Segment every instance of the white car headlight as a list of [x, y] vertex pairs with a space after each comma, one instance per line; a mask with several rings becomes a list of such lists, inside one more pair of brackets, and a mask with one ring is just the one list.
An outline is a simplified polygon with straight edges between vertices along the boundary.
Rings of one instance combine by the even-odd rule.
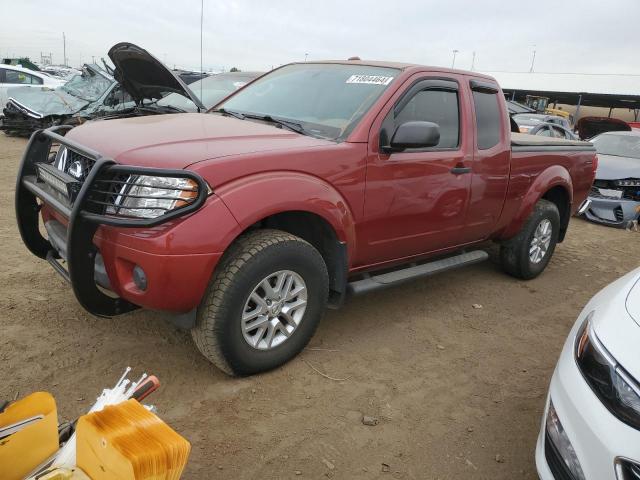
[[621, 421], [634, 428], [640, 430], [640, 385], [615, 359], [606, 349], [595, 334], [591, 320], [595, 312], [591, 312], [586, 318], [576, 339], [575, 356], [578, 367], [584, 378], [595, 394], [609, 411]]
[[558, 416], [552, 401], [550, 401], [546, 421], [546, 430], [548, 438], [551, 442], [550, 448], [555, 449], [556, 456], [559, 457], [571, 474], [577, 480], [585, 480], [585, 476], [575, 451]]
[[153, 176], [140, 175], [130, 177], [116, 198], [114, 206], [107, 207], [107, 214], [145, 218], [156, 218], [170, 211], [181, 207], [193, 202], [198, 195], [198, 184], [193, 180], [188, 178]]

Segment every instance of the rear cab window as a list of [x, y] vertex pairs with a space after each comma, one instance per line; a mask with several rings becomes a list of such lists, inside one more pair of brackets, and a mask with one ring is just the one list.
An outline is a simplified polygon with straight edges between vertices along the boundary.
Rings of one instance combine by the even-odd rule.
[[502, 116], [497, 87], [490, 83], [472, 80], [471, 84], [474, 107], [477, 136], [477, 148], [480, 150], [487, 150], [499, 144], [501, 140], [502, 130]]

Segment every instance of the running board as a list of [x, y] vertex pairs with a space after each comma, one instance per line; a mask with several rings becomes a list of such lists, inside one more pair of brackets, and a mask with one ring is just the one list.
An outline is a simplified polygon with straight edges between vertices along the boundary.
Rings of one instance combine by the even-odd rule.
[[465, 266], [481, 262], [486, 260], [490, 257], [486, 251], [478, 250], [445, 258], [424, 264], [416, 265], [385, 273], [367, 276], [366, 278], [348, 283], [347, 290], [350, 295], [357, 295], [397, 285], [404, 282], [415, 279], [432, 275]]

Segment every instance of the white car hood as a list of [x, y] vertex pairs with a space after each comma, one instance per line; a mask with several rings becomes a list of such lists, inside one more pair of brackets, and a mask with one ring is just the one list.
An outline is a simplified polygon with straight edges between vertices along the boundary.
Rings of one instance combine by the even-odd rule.
[[584, 309], [589, 311], [595, 310], [592, 322], [596, 334], [605, 347], [623, 368], [627, 370], [636, 380], [640, 381], [640, 267], [607, 286], [594, 297]]

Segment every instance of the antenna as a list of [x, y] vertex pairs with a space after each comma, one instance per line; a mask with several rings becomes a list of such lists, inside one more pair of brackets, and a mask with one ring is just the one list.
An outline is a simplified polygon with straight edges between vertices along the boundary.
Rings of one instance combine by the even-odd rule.
[[[202, 102], [203, 95], [202, 90], [203, 92], [203, 87], [202, 83], [203, 77], [203, 20], [204, 0], [201, 0], [201, 22], [200, 28], [201, 26], [200, 45], [200, 69], [201, 73], [200, 82], [200, 96], [199, 100]], [[200, 111], [199, 107], [197, 111]]]

